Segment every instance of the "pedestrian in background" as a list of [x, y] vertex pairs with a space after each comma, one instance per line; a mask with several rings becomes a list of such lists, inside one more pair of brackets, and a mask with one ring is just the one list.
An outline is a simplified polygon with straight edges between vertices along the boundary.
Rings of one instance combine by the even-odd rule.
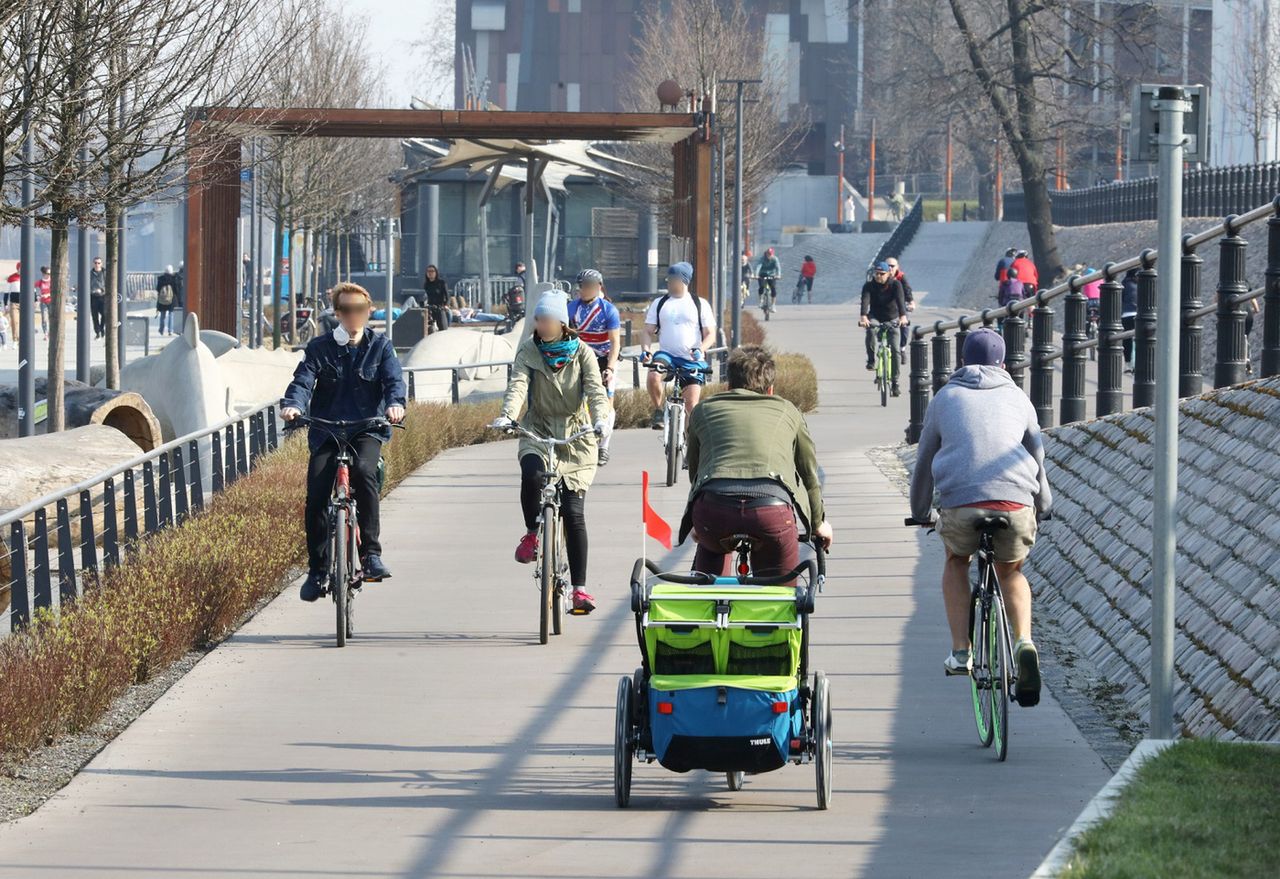
[[36, 282], [36, 288], [39, 314], [41, 318], [41, 330], [44, 340], [48, 341], [48, 333], [50, 321], [51, 291], [51, 275], [49, 266], [41, 266], [41, 279]]
[[173, 268], [170, 264], [164, 273], [157, 277], [156, 290], [157, 330], [160, 335], [172, 335], [171, 313], [176, 299], [176, 280]]
[[105, 278], [102, 258], [93, 258], [90, 274], [90, 306], [95, 338], [100, 339], [104, 334], [105, 304]]
[[7, 277], [7, 304], [12, 342], [16, 346], [19, 340], [21, 293], [21, 263], [17, 262], [13, 273]]

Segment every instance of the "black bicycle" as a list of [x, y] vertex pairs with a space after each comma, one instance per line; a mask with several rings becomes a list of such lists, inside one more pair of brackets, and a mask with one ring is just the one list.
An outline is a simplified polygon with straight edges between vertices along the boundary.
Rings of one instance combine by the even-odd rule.
[[383, 417], [348, 421], [336, 421], [300, 415], [285, 426], [285, 431], [289, 432], [305, 426], [321, 429], [338, 445], [337, 468], [327, 513], [329, 577], [326, 592], [332, 597], [335, 607], [337, 647], [344, 647], [348, 638], [354, 637], [354, 599], [365, 579], [359, 567], [361, 557], [356, 502], [351, 490], [350, 469], [355, 459], [354, 441], [361, 436], [387, 426], [403, 428], [400, 424], [393, 425]]
[[539, 642], [546, 645], [550, 635], [560, 635], [562, 631], [566, 595], [569, 590], [569, 571], [564, 524], [560, 509], [561, 478], [557, 471], [557, 448], [571, 445], [596, 432], [594, 428], [586, 428], [566, 438], [543, 437], [512, 421], [510, 425], [493, 425], [508, 434], [522, 436], [546, 448], [548, 460], [542, 476], [543, 482], [540, 499], [540, 513], [537, 523], [540, 533], [534, 576], [538, 583], [540, 599]]
[[645, 364], [647, 368], [658, 373], [664, 383], [670, 382], [670, 391], [665, 398], [662, 425], [665, 456], [666, 460], [665, 485], [669, 487], [675, 485], [683, 465], [687, 442], [686, 427], [687, 419], [683, 394], [685, 387], [700, 380], [705, 380], [710, 367], [706, 364], [700, 364], [678, 367], [668, 360], [651, 357]]
[[[1008, 710], [1010, 698], [1027, 708], [1038, 703], [1038, 695], [1034, 701], [1018, 697], [1016, 670], [1011, 656], [1013, 646], [1004, 599], [995, 568], [995, 533], [1010, 527], [1008, 515], [994, 514], [978, 520], [974, 526], [981, 532], [977, 554], [977, 578], [972, 587], [969, 625], [972, 668], [970, 672], [971, 693], [979, 741], [985, 748], [994, 745], [997, 760], [1005, 761], [1008, 751]], [[934, 527], [936, 521], [907, 518], [904, 523], [910, 527]]]

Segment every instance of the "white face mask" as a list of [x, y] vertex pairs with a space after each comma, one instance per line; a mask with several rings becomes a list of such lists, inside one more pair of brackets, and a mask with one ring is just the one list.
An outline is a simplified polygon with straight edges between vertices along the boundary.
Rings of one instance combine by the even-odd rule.
[[338, 344], [343, 346], [347, 345], [350, 340], [350, 334], [341, 324], [333, 330], [333, 337]]

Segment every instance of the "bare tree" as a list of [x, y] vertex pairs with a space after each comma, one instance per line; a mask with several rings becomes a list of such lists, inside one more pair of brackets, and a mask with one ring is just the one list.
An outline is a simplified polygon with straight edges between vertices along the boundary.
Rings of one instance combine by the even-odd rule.
[[448, 107], [453, 105], [455, 92], [455, 80], [458, 63], [456, 40], [456, 8], [454, 2], [446, 2], [436, 6], [421, 36], [411, 45], [418, 63], [417, 83], [423, 100], [435, 106]]
[[[810, 123], [803, 105], [788, 104], [786, 59], [769, 53], [764, 35], [763, 18], [749, 13], [743, 0], [684, 0], [665, 9], [658, 4], [648, 4], [642, 14], [640, 33], [632, 49], [632, 70], [620, 89], [621, 100], [628, 111], [657, 111], [656, 85], [669, 79], [698, 94], [709, 94], [722, 79], [763, 79], [762, 84], [750, 88], [751, 102], [743, 113], [743, 189], [748, 199], [761, 192], [793, 154]], [[643, 173], [630, 188], [640, 200], [665, 206], [671, 198], [671, 163], [669, 150], [661, 146], [637, 145], [627, 150], [629, 156], [654, 171]], [[736, 126], [735, 111], [726, 89], [718, 89], [719, 126], [722, 137]], [[727, 174], [733, 174], [731, 157]]]

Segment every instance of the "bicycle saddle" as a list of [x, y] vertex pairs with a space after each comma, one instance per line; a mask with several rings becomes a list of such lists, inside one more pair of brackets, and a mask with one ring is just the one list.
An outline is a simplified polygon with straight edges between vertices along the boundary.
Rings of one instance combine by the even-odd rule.
[[1009, 518], [1005, 515], [989, 515], [977, 521], [976, 526], [979, 530], [1004, 530], [1009, 528], [1011, 524]]
[[745, 552], [749, 554], [754, 551], [757, 540], [755, 536], [744, 534], [733, 534], [720, 540], [720, 545], [723, 550], [728, 553]]

